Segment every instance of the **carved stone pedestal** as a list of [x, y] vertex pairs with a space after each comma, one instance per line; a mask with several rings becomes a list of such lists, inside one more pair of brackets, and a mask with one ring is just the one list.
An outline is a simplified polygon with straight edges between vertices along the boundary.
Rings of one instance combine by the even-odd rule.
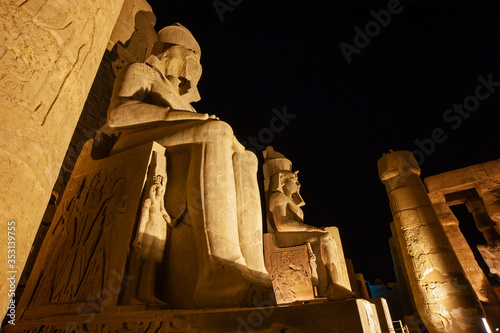
[[310, 248], [310, 244], [284, 248], [279, 248], [274, 245], [273, 238], [273, 234], [267, 232], [264, 236], [265, 260], [266, 266], [272, 282], [277, 304], [284, 304], [302, 301], [312, 300], [316, 295], [315, 289], [317, 285], [317, 280], [315, 256]]
[[10, 333], [21, 332], [25, 333], [86, 332], [118, 333], [125, 332], [143, 333], [150, 332], [166, 333], [175, 332], [263, 332], [282, 332], [305, 333], [317, 332], [368, 333], [382, 333], [377, 317], [370, 302], [360, 299], [350, 300], [278, 307], [270, 306], [270, 301], [264, 301], [255, 308], [195, 310], [169, 310], [152, 307], [140, 306], [126, 306], [109, 308], [100, 312], [86, 312], [79, 314], [73, 314], [39, 317], [35, 317], [18, 323], [14, 326], [8, 324], [1, 333]]
[[92, 140], [84, 146], [40, 251], [21, 299], [16, 309], [16, 324], [34, 318], [46, 318], [51, 315], [101, 312], [105, 308], [112, 307], [118, 304], [123, 291], [133, 285], [140, 278], [135, 274], [126, 274], [127, 259], [131, 250], [131, 244], [135, 229], [143, 190], [149, 183], [148, 175], [155, 172], [157, 161], [165, 157], [165, 149], [153, 142], [112, 157], [99, 159], [96, 151], [92, 151]]
[[[250, 270], [236, 269], [244, 265], [201, 255], [196, 246], [203, 247], [205, 243], [196, 243], [193, 233], [204, 234], [204, 229], [192, 223], [194, 214], [199, 213], [195, 207], [189, 211], [182, 190], [183, 162], [190, 155], [169, 153], [165, 147], [153, 142], [110, 156], [92, 149], [92, 140], [83, 149], [43, 244], [21, 299], [16, 308], [16, 325], [33, 320], [41, 320], [46, 324], [52, 322], [49, 317], [66, 315], [79, 317], [84, 314], [115, 312], [134, 304], [162, 305], [166, 309], [178, 309], [250, 307], [256, 302], [268, 299], [272, 300], [270, 287], [251, 283], [244, 273], [250, 275]], [[211, 289], [199, 287], [201, 264], [219, 269], [212, 274], [213, 279], [200, 282], [211, 285]], [[208, 299], [204, 306], [197, 305], [198, 299]]]

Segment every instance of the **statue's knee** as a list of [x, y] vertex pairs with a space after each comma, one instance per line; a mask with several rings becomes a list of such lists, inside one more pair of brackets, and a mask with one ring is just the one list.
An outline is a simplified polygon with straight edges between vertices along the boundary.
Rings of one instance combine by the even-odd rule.
[[207, 137], [204, 139], [211, 141], [226, 140], [230, 140], [232, 143], [233, 133], [232, 128], [226, 122], [215, 120], [210, 120], [203, 123], [201, 132]]
[[258, 167], [258, 159], [256, 155], [256, 154], [251, 151], [246, 150], [244, 153], [245, 159], [245, 160], [248, 164], [253, 166]]
[[335, 240], [329, 233], [325, 233], [321, 238], [322, 242], [324, 242], [326, 244], [335, 244]]
[[235, 161], [235, 163], [239, 163], [241, 165], [251, 169], [252, 170], [257, 170], [258, 166], [258, 158], [253, 152], [246, 150], [245, 151], [236, 153], [233, 158]]

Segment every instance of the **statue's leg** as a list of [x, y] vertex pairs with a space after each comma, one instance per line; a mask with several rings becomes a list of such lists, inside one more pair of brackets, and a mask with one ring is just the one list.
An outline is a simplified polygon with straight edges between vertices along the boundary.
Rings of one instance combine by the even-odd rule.
[[318, 280], [318, 296], [325, 296], [327, 295], [329, 283], [328, 282], [328, 271], [324, 262], [324, 258], [322, 256], [321, 247], [321, 243], [318, 237], [318, 241], [309, 242], [316, 257], [317, 268]]
[[184, 121], [174, 122], [143, 131], [132, 132], [122, 136], [116, 145], [116, 152], [151, 141], [155, 141], [167, 148], [185, 146], [190, 147], [191, 153], [188, 176], [186, 183], [187, 191], [188, 209], [192, 225], [198, 234], [195, 241], [205, 243], [205, 246], [200, 248], [203, 252], [207, 252], [210, 256], [244, 264], [244, 260], [239, 247], [239, 241], [237, 219], [236, 196], [235, 180], [232, 157], [234, 152], [232, 145], [234, 135], [230, 126], [226, 122], [212, 120], [210, 121]]
[[269, 278], [264, 263], [262, 234], [263, 236], [263, 223], [259, 189], [256, 176], [258, 165], [258, 159], [252, 152], [248, 151], [234, 153], [233, 158], [237, 207], [238, 231], [241, 251], [245, 259], [251, 274], [255, 276], [258, 280], [269, 280]]
[[232, 132], [229, 126], [222, 122], [206, 122], [193, 133], [199, 143], [194, 145], [191, 150], [191, 159], [187, 183], [188, 203], [188, 210], [193, 228], [193, 234], [197, 249], [197, 258], [199, 270], [195, 292], [194, 307], [217, 306], [238, 306], [249, 285], [244, 275], [248, 276], [248, 268], [240, 249], [238, 227], [236, 192], [235, 178], [233, 164]]
[[[181, 147], [186, 147], [190, 152], [186, 183], [185, 184], [189, 227], [178, 226], [184, 235], [191, 234], [196, 253], [189, 254], [194, 256], [191, 260], [198, 269], [192, 281], [195, 285], [192, 300], [183, 303], [196, 308], [210, 306], [229, 306], [252, 305], [250, 292], [255, 293], [255, 288], [251, 287], [251, 275], [241, 251], [238, 224], [236, 190], [235, 171], [233, 164], [233, 133], [229, 125], [221, 121], [198, 121], [174, 122], [168, 125], [149, 129], [145, 133], [141, 131], [130, 133], [120, 138], [116, 153], [126, 148], [148, 142], [155, 141], [167, 148], [167, 155]], [[179, 156], [167, 156], [167, 159], [176, 160], [183, 159]], [[170, 267], [171, 274], [183, 268]], [[176, 248], [170, 248], [170, 254], [176, 252]], [[174, 229], [172, 236], [176, 233]]]
[[152, 303], [155, 296], [154, 289], [155, 291], [156, 273], [156, 263], [153, 259], [146, 258], [141, 268], [142, 269], [140, 278], [141, 278], [137, 294], [137, 298], [142, 301], [146, 303]]
[[341, 284], [340, 274], [337, 268], [338, 264], [338, 255], [337, 246], [332, 236], [326, 233], [321, 239], [321, 249], [322, 257], [329, 271], [330, 279], [331, 277], [332, 282], [337, 284]]
[[239, 242], [235, 178], [233, 166], [232, 131], [228, 125], [222, 122], [210, 122], [205, 130], [209, 133], [213, 131], [218, 134], [211, 137], [209, 141], [204, 143], [201, 154], [202, 161], [199, 177], [201, 181], [200, 185], [203, 210], [203, 221], [201, 225], [204, 229], [210, 256], [234, 262], [242, 265], [246, 265], [245, 261], [240, 250]]
[[327, 234], [321, 237], [321, 255], [326, 268], [333, 284], [329, 287], [327, 295], [329, 299], [343, 299], [353, 297], [354, 293], [343, 285], [343, 283], [340, 271], [340, 264], [339, 260], [338, 255], [337, 245], [334, 238], [329, 234]]

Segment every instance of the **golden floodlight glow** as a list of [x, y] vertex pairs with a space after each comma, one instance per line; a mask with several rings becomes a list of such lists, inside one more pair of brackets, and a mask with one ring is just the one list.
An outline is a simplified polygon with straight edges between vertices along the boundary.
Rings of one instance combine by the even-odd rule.
[[[482, 318], [483, 323], [485, 327], [487, 333], [492, 333], [488, 324], [485, 318]], [[495, 330], [498, 331], [498, 328]]]

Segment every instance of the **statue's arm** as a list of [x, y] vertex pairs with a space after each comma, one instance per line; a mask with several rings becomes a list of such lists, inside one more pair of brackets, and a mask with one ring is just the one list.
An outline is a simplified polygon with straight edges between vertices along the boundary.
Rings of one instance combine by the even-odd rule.
[[171, 219], [165, 208], [164, 201], [164, 197], [162, 196], [160, 200], [160, 211], [162, 215], [162, 216], [167, 224], [171, 224]]
[[121, 71], [117, 78], [108, 112], [108, 120], [107, 125], [111, 128], [120, 128], [149, 123], [163, 121], [188, 120], [198, 120], [215, 119], [215, 117], [205, 114], [197, 113], [193, 111], [175, 110], [169, 106], [161, 106], [149, 103], [145, 101], [149, 95], [155, 93], [154, 83], [156, 74], [152, 68], [148, 68], [146, 64], [136, 63]]
[[284, 194], [280, 192], [276, 192], [271, 195], [269, 202], [269, 208], [272, 215], [275, 223], [276, 231], [281, 232], [318, 232], [325, 233], [326, 231], [320, 228], [315, 227], [304, 224], [302, 220], [298, 220], [298, 217], [290, 215], [287, 210], [288, 200]]

